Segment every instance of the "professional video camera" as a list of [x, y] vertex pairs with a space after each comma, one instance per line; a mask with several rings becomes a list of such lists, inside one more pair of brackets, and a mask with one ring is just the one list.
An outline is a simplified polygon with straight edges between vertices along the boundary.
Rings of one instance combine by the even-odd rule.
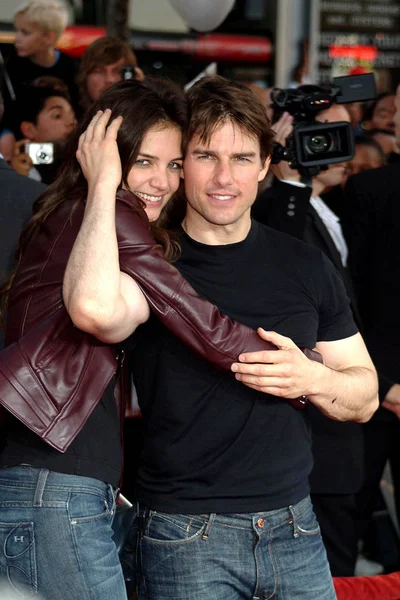
[[294, 126], [292, 134], [286, 139], [286, 147], [276, 143], [272, 157], [272, 162], [276, 164], [282, 160], [287, 160], [292, 168], [314, 175], [331, 163], [344, 162], [354, 157], [354, 135], [350, 124], [346, 122], [322, 123], [315, 120], [315, 115], [329, 108], [335, 103], [342, 104], [370, 100], [376, 97], [375, 79], [372, 73], [334, 78], [332, 85], [324, 86], [306, 85], [293, 89], [284, 89], [274, 88], [271, 96], [275, 119], [277, 120], [285, 110], [294, 116]]

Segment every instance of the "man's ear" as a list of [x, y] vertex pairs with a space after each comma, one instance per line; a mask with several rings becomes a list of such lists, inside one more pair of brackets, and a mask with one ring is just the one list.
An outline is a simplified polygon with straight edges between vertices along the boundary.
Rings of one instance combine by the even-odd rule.
[[22, 134], [24, 138], [34, 141], [36, 136], [36, 127], [33, 123], [25, 121], [22, 121], [20, 125], [20, 129]]
[[258, 176], [258, 182], [262, 182], [265, 177], [268, 171], [270, 165], [271, 159], [271, 157], [269, 157], [265, 160], [264, 164], [261, 169]]

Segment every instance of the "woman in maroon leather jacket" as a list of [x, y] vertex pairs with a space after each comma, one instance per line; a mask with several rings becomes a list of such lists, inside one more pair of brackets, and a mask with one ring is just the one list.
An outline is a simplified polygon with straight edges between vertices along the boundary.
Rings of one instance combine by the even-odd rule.
[[[67, 262], [82, 222], [88, 190], [87, 184], [75, 157], [79, 134], [98, 135], [92, 118], [96, 111], [111, 108], [114, 116], [123, 116], [122, 124], [117, 120], [108, 130], [115, 133], [122, 162], [121, 189], [117, 194], [116, 215], [118, 247], [109, 250], [118, 254], [121, 271], [131, 276], [141, 286], [131, 294], [142, 293], [157, 316], [196, 353], [222, 369], [228, 370], [240, 352], [269, 348], [255, 332], [221, 315], [215, 307], [199, 297], [164, 256], [170, 259], [177, 249], [159, 225], [150, 228], [146, 213], [154, 224], [165, 204], [178, 188], [182, 158], [181, 135], [186, 125], [186, 101], [179, 90], [167, 83], [129, 81], [117, 85], [105, 93], [69, 141], [68, 158], [57, 180], [41, 197], [33, 217], [22, 235], [18, 268], [10, 286], [6, 339], [10, 346], [0, 353], [0, 402], [7, 410], [7, 435], [0, 457], [0, 505], [1, 509], [0, 542], [0, 571], [20, 593], [38, 592], [51, 600], [126, 599], [123, 577], [111, 529], [121, 468], [120, 419], [124, 412], [121, 406], [118, 414], [114, 393], [115, 383], [121, 367], [118, 348], [88, 334], [73, 326], [63, 305], [62, 282]], [[154, 241], [153, 235], [163, 244], [163, 248]]]

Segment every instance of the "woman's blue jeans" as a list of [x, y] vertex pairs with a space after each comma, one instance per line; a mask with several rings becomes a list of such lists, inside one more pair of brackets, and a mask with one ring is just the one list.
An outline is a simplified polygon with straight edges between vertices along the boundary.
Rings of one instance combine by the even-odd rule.
[[0, 580], [19, 593], [23, 599], [38, 593], [43, 600], [127, 600], [123, 575], [115, 544], [112, 539], [113, 531], [111, 526], [115, 510], [115, 491], [111, 486], [96, 479], [52, 472], [27, 466], [0, 468]]
[[241, 514], [177, 515], [144, 509], [140, 510], [139, 573], [139, 599], [153, 600], [334, 600], [336, 596], [320, 532], [309, 496], [295, 505], [263, 513]]

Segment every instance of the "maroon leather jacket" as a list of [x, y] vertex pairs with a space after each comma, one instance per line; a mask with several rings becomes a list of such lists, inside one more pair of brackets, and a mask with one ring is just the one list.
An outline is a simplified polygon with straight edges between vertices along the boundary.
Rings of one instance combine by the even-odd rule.
[[[6, 337], [7, 346], [0, 354], [0, 404], [36, 433], [46, 442], [61, 452], [65, 451], [84, 425], [118, 368], [119, 348], [104, 343], [74, 327], [63, 304], [62, 285], [65, 268], [83, 218], [84, 205], [80, 204], [73, 210], [70, 202], [65, 201], [49, 216], [28, 246], [16, 275], [9, 301]], [[177, 270], [163, 258], [163, 250], [153, 239], [147, 217], [137, 198], [126, 190], [117, 193], [116, 223], [121, 270], [132, 276], [140, 286], [152, 309], [163, 323], [199, 356], [213, 363], [217, 368], [230, 372], [230, 367], [241, 352], [277, 348], [261, 339], [255, 331], [221, 314], [215, 306], [199, 296]], [[306, 350], [309, 358], [321, 360], [319, 354]]]

